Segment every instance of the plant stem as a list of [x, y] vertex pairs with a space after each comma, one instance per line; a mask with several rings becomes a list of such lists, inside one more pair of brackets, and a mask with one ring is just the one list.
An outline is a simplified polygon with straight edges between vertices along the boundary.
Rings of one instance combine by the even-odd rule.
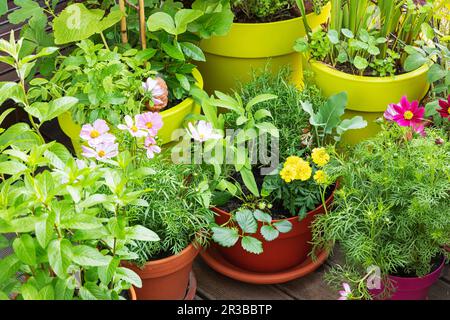
[[104, 32], [100, 32], [100, 35], [104, 45], [106, 46], [104, 47], [108, 50], [110, 50], [109, 46], [103, 33]]

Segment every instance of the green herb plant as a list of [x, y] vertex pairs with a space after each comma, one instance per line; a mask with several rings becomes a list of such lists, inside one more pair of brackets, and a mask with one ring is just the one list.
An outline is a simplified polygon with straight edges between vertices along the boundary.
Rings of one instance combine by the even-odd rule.
[[332, 143], [332, 141], [339, 142], [342, 136], [346, 131], [351, 130], [361, 129], [367, 126], [367, 122], [360, 116], [356, 116], [350, 119], [341, 119], [345, 112], [345, 108], [347, 103], [347, 95], [344, 91], [340, 93], [332, 96], [327, 100], [325, 104], [320, 107], [315, 109], [312, 103], [308, 101], [302, 101], [301, 105], [303, 109], [309, 116], [309, 122], [311, 125], [311, 129], [309, 133], [306, 133], [304, 139], [312, 146], [322, 147], [328, 144]]
[[[310, 30], [306, 38], [298, 39], [294, 47], [296, 51], [307, 53], [313, 59], [326, 63], [347, 73], [359, 75], [378, 76], [392, 76], [409, 70], [408, 52], [404, 52], [406, 46], [413, 45], [415, 41], [420, 40], [423, 30], [430, 30], [434, 7], [433, 1], [416, 2], [412, 0], [383, 0], [375, 3], [370, 0], [354, 1], [332, 0], [331, 16], [327, 26], [315, 31], [308, 26], [306, 30]], [[303, 14], [301, 1], [297, 2]], [[423, 64], [414, 66], [418, 68]], [[305, 17], [303, 23], [307, 23]]]
[[128, 114], [138, 114], [142, 110], [144, 93], [142, 87], [142, 83], [148, 77], [155, 76], [155, 71], [152, 71], [150, 65], [145, 66], [145, 60], [155, 54], [154, 50], [139, 51], [132, 49], [120, 54], [116, 48], [112, 50], [107, 49], [101, 44], [95, 44], [90, 40], [83, 40], [77, 44], [77, 48], [68, 56], [60, 56], [57, 61], [57, 69], [50, 79], [34, 79], [31, 83], [30, 92], [35, 101], [45, 101], [58, 98], [63, 94], [71, 95], [77, 98], [78, 102], [69, 109], [75, 122], [79, 124], [90, 123], [99, 118], [104, 119], [110, 123], [115, 125], [119, 124], [124, 116]]
[[349, 157], [336, 156], [333, 165], [335, 174], [340, 175], [340, 189], [336, 191], [333, 210], [326, 215], [318, 217], [313, 226], [313, 241], [316, 248], [326, 247], [331, 250], [335, 243], [339, 243], [345, 258], [343, 264], [335, 267], [327, 276], [328, 281], [335, 287], [340, 287], [342, 282], [347, 282], [352, 290], [352, 296], [356, 299], [372, 299], [366, 284], [367, 268], [374, 266], [379, 268], [385, 285], [389, 289], [387, 275], [414, 276], [423, 276], [433, 271], [433, 264], [441, 262], [443, 256], [449, 257], [442, 247], [450, 242], [450, 175], [449, 158], [450, 142], [444, 139], [443, 132], [435, 129], [426, 129], [427, 137], [416, 136], [411, 138], [407, 133], [408, 129], [391, 124], [375, 137], [356, 146]]
[[[7, 54], [2, 61], [10, 64], [15, 68], [20, 79], [19, 83], [11, 82], [2, 83], [2, 103], [9, 97], [22, 106], [30, 115], [31, 128], [26, 123], [17, 123], [0, 133], [0, 207], [0, 248], [12, 246], [13, 253], [0, 260], [0, 299], [12, 298], [29, 300], [80, 299], [125, 299], [121, 294], [132, 285], [141, 287], [141, 279], [129, 269], [120, 266], [120, 261], [136, 259], [137, 255], [126, 248], [135, 241], [158, 241], [159, 237], [152, 231], [140, 225], [129, 226], [126, 207], [146, 206], [147, 202], [139, 198], [142, 194], [152, 191], [148, 189], [136, 191], [130, 188], [133, 179], [141, 180], [146, 170], [134, 170], [133, 175], [123, 176], [119, 170], [100, 163], [89, 163], [74, 158], [64, 146], [55, 142], [46, 144], [39, 131], [40, 126], [68, 110], [77, 100], [72, 97], [64, 97], [46, 102], [30, 103], [30, 94], [25, 85], [25, 79], [39, 57], [54, 52], [54, 48], [43, 49], [39, 54], [22, 58], [18, 56], [23, 40], [16, 41], [11, 32], [10, 41], [0, 40], [0, 50]], [[125, 152], [118, 156], [118, 164], [123, 167], [130, 161], [131, 155]], [[99, 215], [105, 209], [112, 213], [108, 219]], [[5, 235], [12, 233], [16, 235], [11, 241]], [[0, 118], [4, 119], [11, 110], [7, 110]]]
[[208, 182], [210, 175], [197, 165], [175, 164], [164, 153], [161, 156], [143, 163], [154, 172], [135, 184], [135, 190], [144, 189], [160, 190], [156, 192], [146, 193], [140, 197], [149, 204], [144, 207], [131, 207], [128, 211], [130, 223], [144, 226], [156, 232], [161, 240], [157, 242], [137, 241], [130, 246], [131, 250], [139, 256], [135, 261], [138, 265], [142, 265], [149, 261], [179, 253], [192, 243], [196, 246], [207, 246], [210, 238], [210, 223], [213, 213], [209, 210], [211, 194]]

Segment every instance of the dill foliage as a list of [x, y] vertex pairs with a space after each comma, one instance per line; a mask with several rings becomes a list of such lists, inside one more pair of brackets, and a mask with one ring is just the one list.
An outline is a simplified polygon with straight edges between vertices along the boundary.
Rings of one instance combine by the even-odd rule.
[[141, 265], [148, 261], [157, 259], [179, 253], [195, 240], [195, 245], [207, 245], [209, 225], [213, 215], [209, 208], [210, 193], [207, 182], [207, 172], [202, 170], [200, 166], [173, 163], [170, 158], [162, 156], [148, 161], [145, 166], [156, 170], [153, 174], [147, 176], [137, 188], [151, 188], [150, 192], [140, 198], [148, 202], [148, 206], [130, 208], [128, 213], [131, 223], [144, 225], [157, 233], [161, 240], [156, 242], [149, 242], [137, 241], [132, 249], [139, 257], [136, 262]]
[[[438, 138], [446, 135], [437, 130], [427, 130], [427, 137], [416, 136], [410, 140], [406, 138], [408, 128], [403, 128], [393, 125], [375, 137], [356, 146], [351, 156], [345, 159], [341, 158], [334, 170], [341, 176], [341, 188], [335, 193], [335, 209], [328, 214], [320, 216], [316, 221], [313, 228], [315, 249], [324, 246], [330, 248], [335, 242], [339, 242], [346, 258], [346, 267], [337, 266], [329, 275], [330, 282], [348, 280], [343, 270], [352, 270], [352, 275], [357, 269], [362, 279], [368, 266], [378, 266], [383, 275], [422, 276], [432, 271], [433, 267], [445, 253], [443, 246], [450, 243], [450, 142], [445, 140], [443, 144], [436, 143]], [[367, 290], [364, 286], [360, 286], [361, 291]]]

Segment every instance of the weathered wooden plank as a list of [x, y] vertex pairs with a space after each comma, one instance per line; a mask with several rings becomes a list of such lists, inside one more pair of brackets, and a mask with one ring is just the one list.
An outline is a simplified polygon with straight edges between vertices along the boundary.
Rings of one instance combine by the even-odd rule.
[[322, 266], [314, 272], [302, 278], [294, 280], [284, 284], [276, 285], [281, 291], [287, 294], [297, 300], [333, 300], [337, 298], [337, 293], [332, 291], [326, 284], [323, 280], [324, 272], [325, 274], [326, 267]]
[[227, 299], [246, 300], [250, 299], [273, 300], [292, 300], [293, 298], [280, 290], [276, 286], [270, 285], [255, 285], [239, 282], [224, 276], [209, 268], [199, 257], [194, 264], [194, 271], [196, 275], [198, 284], [197, 295], [204, 299], [210, 300], [223, 299]]
[[450, 284], [447, 283], [441, 280], [440, 280], [435, 284], [434, 284], [430, 290], [429, 295], [429, 300], [450, 300]]
[[444, 269], [441, 277], [442, 279], [450, 284], [450, 267], [448, 264]]

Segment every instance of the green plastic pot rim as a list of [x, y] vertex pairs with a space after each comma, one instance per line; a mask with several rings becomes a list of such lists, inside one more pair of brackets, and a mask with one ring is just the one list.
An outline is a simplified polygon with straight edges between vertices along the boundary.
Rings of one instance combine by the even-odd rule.
[[[182, 101], [178, 104], [166, 110], [161, 111], [160, 114], [163, 117], [169, 117], [177, 113], [181, 110], [191, 106], [195, 102], [193, 98], [191, 97], [187, 97]], [[193, 77], [195, 78], [197, 87], [201, 89], [203, 89], [204, 84], [203, 79], [200, 73], [197, 68], [195, 68], [192, 73]]]
[[[245, 23], [233, 22], [233, 25], [243, 28], [250, 28], [256, 26], [274, 26], [287, 23], [294, 23], [301, 22], [303, 18], [300, 16], [301, 17], [292, 18], [284, 20], [272, 22], [252, 23]], [[312, 12], [308, 14], [307, 13], [306, 17], [309, 18], [313, 16], [317, 16], [316, 12]], [[323, 11], [325, 9], [327, 5], [321, 7]]]
[[319, 70], [323, 72], [343, 79], [348, 80], [355, 82], [374, 83], [382, 84], [385, 83], [399, 82], [413, 78], [428, 72], [430, 64], [426, 63], [417, 69], [413, 71], [398, 75], [383, 77], [374, 77], [353, 75], [340, 71], [327, 64], [323, 62], [314, 60], [309, 60], [312, 67]]

